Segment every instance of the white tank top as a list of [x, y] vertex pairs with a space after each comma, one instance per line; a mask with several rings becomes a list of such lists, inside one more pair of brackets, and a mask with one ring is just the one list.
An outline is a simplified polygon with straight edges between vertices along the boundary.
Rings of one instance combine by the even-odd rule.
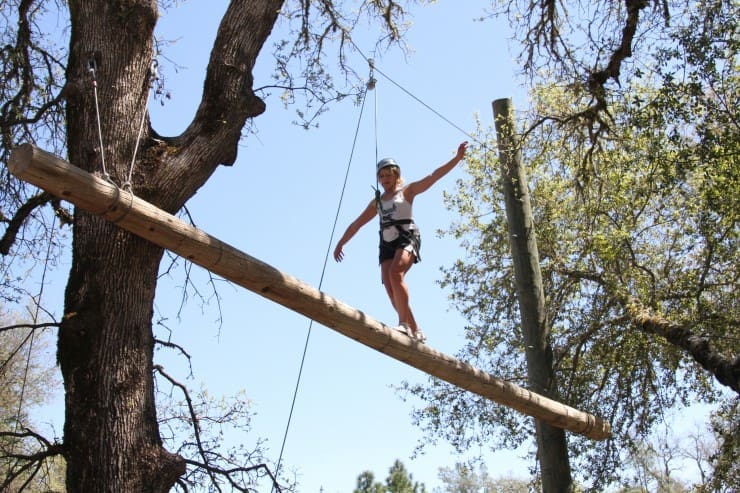
[[384, 224], [396, 221], [410, 221], [410, 223], [398, 225], [405, 230], [414, 230], [418, 229], [413, 220], [412, 204], [406, 200], [402, 189], [397, 191], [390, 200], [385, 200], [381, 199], [379, 207], [379, 212], [381, 220], [382, 235], [385, 241], [392, 241], [399, 236], [397, 227], [394, 225], [383, 227]]

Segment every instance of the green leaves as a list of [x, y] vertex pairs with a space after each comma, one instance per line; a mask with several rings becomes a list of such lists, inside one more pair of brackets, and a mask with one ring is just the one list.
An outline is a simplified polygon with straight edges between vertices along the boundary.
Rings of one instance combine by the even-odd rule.
[[[609, 101], [609, 124], [596, 134], [574, 117], [590, 104], [581, 86], [557, 83], [554, 76], [534, 88], [522, 157], [528, 169], [543, 276], [559, 396], [567, 403], [610, 420], [615, 436], [613, 445], [599, 450], [575, 437], [569, 442], [574, 471], [598, 486], [619, 475], [620, 450], [647, 435], [666, 410], [690, 401], [713, 401], [717, 382], [738, 392], [738, 370], [740, 307], [737, 303], [740, 176], [739, 79], [737, 75], [737, 22], [719, 23], [712, 19], [738, 20], [725, 1], [711, 3], [712, 16], [689, 8], [667, 37], [644, 52], [638, 78], [625, 82]], [[511, 269], [507, 227], [497, 175], [483, 147], [470, 153], [468, 174], [446, 203], [460, 218], [446, 233], [460, 240], [466, 255], [445, 268], [442, 285], [451, 290], [452, 304], [468, 319], [467, 342], [458, 356], [499, 376], [526, 385], [518, 311]], [[406, 389], [433, 405], [418, 410], [414, 417], [431, 435], [442, 436], [461, 447], [518, 443], [533, 432], [531, 423], [510, 410], [482, 402], [434, 381], [427, 386]]]
[[357, 485], [352, 493], [426, 493], [426, 489], [423, 483], [414, 482], [411, 473], [410, 475], [400, 460], [395, 460], [386, 479], [384, 484], [376, 481], [372, 472], [366, 471], [359, 475], [357, 479]]

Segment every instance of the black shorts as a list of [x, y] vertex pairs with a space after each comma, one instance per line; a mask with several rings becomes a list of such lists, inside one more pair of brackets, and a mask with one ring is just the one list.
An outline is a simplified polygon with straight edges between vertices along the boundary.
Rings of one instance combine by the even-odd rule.
[[420, 253], [421, 241], [419, 230], [415, 229], [411, 230], [400, 230], [397, 238], [389, 242], [383, 240], [381, 231], [379, 251], [379, 264], [386, 260], [393, 259], [395, 255], [396, 250], [400, 249], [410, 251], [414, 256], [414, 263], [421, 261]]

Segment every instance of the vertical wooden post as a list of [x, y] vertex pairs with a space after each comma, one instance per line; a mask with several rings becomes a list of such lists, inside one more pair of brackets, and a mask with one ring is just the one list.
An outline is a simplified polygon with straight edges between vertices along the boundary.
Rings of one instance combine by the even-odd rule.
[[[501, 167], [505, 206], [509, 228], [510, 241], [525, 348], [529, 385], [537, 392], [548, 396], [557, 395], [556, 383], [552, 365], [552, 349], [549, 342], [550, 330], [545, 307], [545, 301], [534, 222], [531, 208], [526, 171], [521, 161], [521, 143], [517, 137], [511, 99], [498, 99], [493, 102], [493, 107]], [[566, 491], [572, 482], [565, 434], [562, 429], [556, 428], [540, 420], [536, 420], [538, 455], [541, 467], [543, 492]]]

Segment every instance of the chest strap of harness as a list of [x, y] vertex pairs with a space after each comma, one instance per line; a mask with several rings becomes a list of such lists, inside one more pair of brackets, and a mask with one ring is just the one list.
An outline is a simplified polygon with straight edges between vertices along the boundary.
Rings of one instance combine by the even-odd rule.
[[399, 226], [406, 225], [414, 223], [413, 219], [398, 219], [400, 220], [395, 220], [380, 222], [381, 230], [390, 227], [395, 227], [400, 230], [403, 229]]

